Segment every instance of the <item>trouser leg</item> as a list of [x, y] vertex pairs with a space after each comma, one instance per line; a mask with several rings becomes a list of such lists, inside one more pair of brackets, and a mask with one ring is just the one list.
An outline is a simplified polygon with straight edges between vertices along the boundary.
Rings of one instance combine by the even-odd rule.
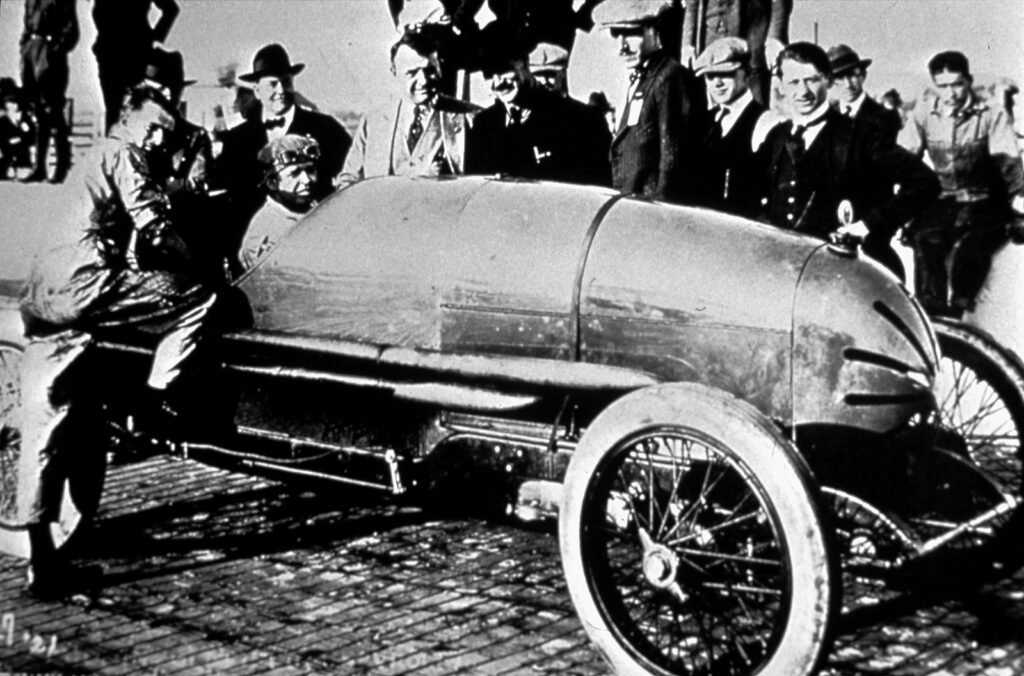
[[20, 419], [21, 443], [18, 465], [17, 512], [19, 521], [28, 524], [48, 524], [57, 519], [64, 478], [60, 471], [61, 440], [68, 432], [68, 420], [72, 405], [73, 376], [68, 375], [85, 351], [90, 336], [78, 332], [68, 331], [45, 339], [34, 339], [27, 347], [23, 357]]
[[209, 298], [182, 315], [160, 341], [156, 349], [148, 381], [149, 387], [156, 390], [165, 390], [180, 377], [183, 367], [195, 351], [202, 337], [203, 331], [210, 313], [216, 301], [216, 294], [211, 294]]

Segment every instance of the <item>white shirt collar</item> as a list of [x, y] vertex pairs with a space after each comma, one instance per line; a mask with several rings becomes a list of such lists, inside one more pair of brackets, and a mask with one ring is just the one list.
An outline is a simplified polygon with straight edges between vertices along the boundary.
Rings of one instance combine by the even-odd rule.
[[722, 134], [724, 136], [729, 133], [745, 110], [747, 106], [751, 104], [753, 100], [751, 91], [749, 89], [731, 103], [722, 105], [721, 108], [728, 110], [728, 115], [721, 119]]
[[860, 95], [852, 102], [848, 103], [844, 102], [839, 102], [839, 111], [845, 114], [848, 107], [850, 110], [850, 117], [854, 117], [858, 114], [861, 107], [867, 97], [866, 92], [862, 91]]
[[830, 108], [830, 103], [826, 100], [821, 105], [806, 116], [794, 116], [792, 121], [795, 127], [807, 127], [803, 136], [805, 148], [810, 148], [817, 137], [825, 126], [825, 123], [813, 124], [825, 116]]

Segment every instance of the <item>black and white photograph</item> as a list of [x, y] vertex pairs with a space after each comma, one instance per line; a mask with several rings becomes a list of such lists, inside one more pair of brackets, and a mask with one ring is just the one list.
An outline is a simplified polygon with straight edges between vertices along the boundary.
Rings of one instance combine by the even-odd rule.
[[1013, 676], [1024, 673], [1024, 165], [1024, 4], [1019, 0], [0, 0], [0, 675], [219, 676]]

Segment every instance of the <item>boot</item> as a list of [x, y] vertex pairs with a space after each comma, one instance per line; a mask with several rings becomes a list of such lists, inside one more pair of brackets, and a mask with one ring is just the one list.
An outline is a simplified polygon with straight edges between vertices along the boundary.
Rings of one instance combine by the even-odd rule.
[[29, 524], [28, 531], [30, 546], [30, 558], [28, 567], [26, 588], [31, 595], [41, 600], [55, 600], [67, 597], [77, 592], [87, 591], [93, 588], [100, 578], [102, 571], [98, 566], [74, 566], [54, 548], [50, 531], [51, 522]]

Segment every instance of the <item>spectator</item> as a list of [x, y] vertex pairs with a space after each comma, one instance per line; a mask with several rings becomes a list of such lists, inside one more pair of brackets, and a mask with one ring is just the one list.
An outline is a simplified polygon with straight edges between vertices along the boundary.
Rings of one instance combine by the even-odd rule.
[[694, 61], [696, 75], [704, 77], [712, 107], [700, 148], [699, 163], [701, 171], [695, 177], [695, 202], [703, 206], [751, 218], [755, 217], [759, 209], [758, 180], [753, 155], [763, 141], [770, 127], [765, 107], [754, 100], [749, 87], [750, 53], [746, 42], [740, 38], [726, 37], [715, 41]]
[[[304, 64], [292, 64], [285, 48], [277, 43], [262, 47], [254, 56], [252, 72], [238, 76], [241, 81], [251, 83], [263, 107], [260, 119], [248, 119], [224, 134], [220, 165], [232, 204], [233, 218], [239, 219], [231, 226], [239, 239], [253, 216], [266, 198], [259, 188], [262, 176], [258, 155], [268, 142], [289, 134], [305, 135], [317, 141], [320, 151], [314, 197], [320, 201], [333, 190], [333, 182], [341, 170], [352, 139], [337, 119], [329, 115], [308, 110], [296, 105], [293, 78], [304, 69]], [[231, 248], [237, 250], [239, 240], [235, 239]]]
[[886, 139], [895, 143], [902, 123], [899, 114], [887, 109], [866, 94], [864, 87], [868, 66], [872, 63], [872, 59], [861, 59], [857, 53], [844, 43], [828, 49], [828, 54], [833, 74], [833, 90], [836, 96], [835, 106], [841, 113], [854, 120], [855, 129], [866, 126], [872, 127]]
[[940, 180], [942, 189], [939, 201], [916, 221], [909, 234], [914, 251], [916, 272], [915, 287], [920, 301], [930, 312], [956, 315], [972, 308], [990, 268], [992, 255], [1007, 241], [1007, 226], [1012, 214], [1024, 212], [1024, 173], [1015, 134], [1002, 102], [992, 106], [974, 95], [968, 59], [961, 52], [945, 51], [934, 56], [927, 65], [938, 96], [929, 104], [920, 101], [900, 134], [899, 142], [918, 156], [927, 153]]
[[[165, 41], [180, 11], [177, 0], [94, 0], [93, 15], [97, 35], [93, 50], [97, 60], [98, 71], [105, 109], [105, 132], [109, 130], [118, 120], [125, 91], [142, 80], [150, 51], [154, 45]], [[156, 25], [150, 25], [149, 14], [154, 7], [161, 13]]]
[[316, 163], [319, 158], [319, 150], [315, 141], [307, 137], [290, 134], [272, 141], [259, 153], [259, 161], [264, 172], [263, 183], [268, 199], [251, 221], [244, 238], [240, 254], [242, 267], [248, 271], [277, 244], [314, 205], [313, 188], [316, 182]]
[[788, 42], [788, 29], [793, 0], [707, 0], [703, 1], [686, 1], [684, 11], [682, 45], [682, 63], [689, 65], [700, 52], [721, 37], [738, 37], [746, 40], [751, 53], [751, 70], [749, 78], [754, 99], [762, 105], [768, 106], [771, 75], [768, 64], [775, 64], [778, 53]]
[[562, 47], [551, 43], [541, 43], [529, 54], [529, 69], [535, 80], [539, 85], [563, 97], [568, 97], [569, 93], [567, 81], [567, 69], [569, 57], [569, 52]]
[[693, 132], [699, 126], [697, 116], [705, 105], [698, 95], [694, 77], [667, 53], [662, 41], [662, 31], [673, 14], [673, 4], [667, 0], [614, 2], [610, 0], [595, 9], [595, 20], [610, 30], [611, 36], [619, 41], [619, 55], [629, 74], [630, 82], [624, 107], [619, 115], [619, 125], [611, 143], [611, 158], [614, 187], [623, 192], [668, 201], [683, 201], [690, 190], [686, 153], [694, 149]]
[[602, 120], [583, 104], [546, 89], [537, 83], [529, 69], [526, 46], [513, 35], [488, 40], [493, 53], [485, 63], [485, 75], [489, 77], [496, 101], [476, 117], [469, 135], [466, 166], [467, 174], [502, 174], [517, 177], [585, 184], [610, 185], [610, 169], [608, 158], [610, 135]]
[[[37, 131], [35, 168], [25, 181], [39, 181], [49, 179], [55, 183], [63, 182], [71, 163], [70, 128], [65, 113], [66, 92], [69, 81], [68, 54], [79, 41], [79, 29], [74, 0], [25, 0], [24, 29], [21, 40], [22, 87], [27, 101], [34, 111], [38, 127]], [[56, 164], [53, 175], [47, 176], [46, 163], [51, 142], [55, 151]]]
[[404, 34], [391, 49], [391, 68], [396, 87], [396, 96], [383, 108], [365, 116], [361, 119], [339, 180], [346, 184], [372, 176], [395, 175], [429, 176], [463, 174], [467, 128], [478, 107], [440, 93], [441, 71], [436, 44], [429, 34], [412, 31]]
[[91, 395], [91, 384], [82, 381], [75, 368], [95, 331], [110, 328], [128, 329], [162, 336], [153, 356], [143, 417], [151, 428], [168, 434], [175, 430], [176, 405], [190, 400], [179, 387], [183, 367], [192, 360], [215, 297], [192, 277], [187, 253], [170, 224], [168, 196], [151, 176], [148, 162], [153, 151], [164, 144], [175, 123], [170, 104], [151, 89], [130, 90], [120, 124], [112, 128], [109, 138], [97, 141], [92, 161], [84, 167], [83, 202], [70, 215], [67, 231], [54, 234], [50, 248], [35, 261], [20, 300], [27, 340], [22, 377], [22, 434], [18, 473], [18, 508], [30, 539], [29, 591], [43, 597], [62, 597], [84, 581], [54, 548], [49, 531], [58, 517], [62, 480], [56, 471], [65, 454], [80, 451], [74, 430], [87, 419], [81, 407]]
[[17, 177], [19, 169], [31, 169], [34, 165], [32, 158], [32, 148], [36, 133], [36, 127], [32, 116], [26, 111], [21, 95], [13, 80], [4, 78], [10, 83], [0, 95], [3, 106], [3, 113], [0, 117], [0, 180]]
[[[930, 170], [910, 153], [870, 131], [855, 133], [853, 121], [831, 108], [826, 97], [831, 81], [830, 62], [824, 50], [810, 43], [798, 42], [787, 46], [778, 57], [783, 92], [793, 112], [792, 120], [773, 128], [760, 151], [759, 170], [765, 181], [762, 188], [764, 217], [773, 224], [824, 239], [836, 231], [864, 239], [864, 251], [901, 275], [903, 266], [889, 244], [897, 230], [927, 207], [938, 193], [938, 182]], [[856, 222], [838, 227], [837, 208], [844, 201], [852, 203]], [[881, 183], [889, 189], [883, 194], [877, 190]]]

